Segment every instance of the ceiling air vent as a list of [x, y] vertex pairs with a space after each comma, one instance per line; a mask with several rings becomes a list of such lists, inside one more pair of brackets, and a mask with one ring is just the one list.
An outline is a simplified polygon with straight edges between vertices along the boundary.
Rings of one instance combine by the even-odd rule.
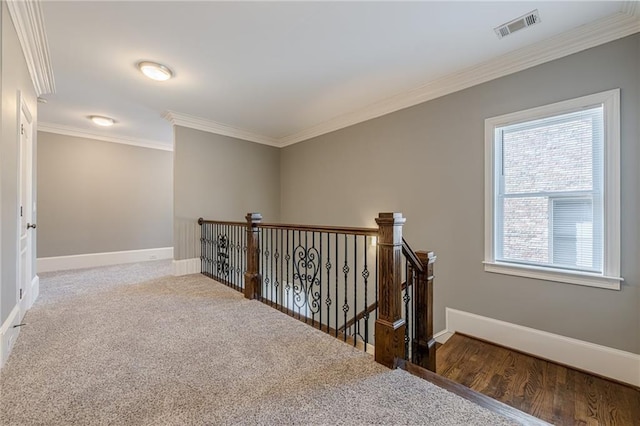
[[499, 39], [535, 24], [541, 22], [538, 11], [537, 9], [524, 15], [507, 23], [500, 26], [494, 29]]

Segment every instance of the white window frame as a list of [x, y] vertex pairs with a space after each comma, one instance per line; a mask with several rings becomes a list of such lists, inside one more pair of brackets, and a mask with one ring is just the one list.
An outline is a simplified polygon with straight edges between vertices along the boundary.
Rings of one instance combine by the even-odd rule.
[[[565, 283], [620, 290], [620, 284], [623, 280], [620, 276], [620, 88], [539, 107], [485, 119], [485, 251], [484, 268], [486, 272], [490, 272]], [[599, 105], [603, 106], [604, 129], [603, 212], [604, 233], [603, 238], [603, 270], [601, 274], [555, 268], [519, 264], [496, 261], [495, 256], [496, 233], [494, 229], [494, 223], [496, 156], [495, 129], [506, 126], [578, 111]]]

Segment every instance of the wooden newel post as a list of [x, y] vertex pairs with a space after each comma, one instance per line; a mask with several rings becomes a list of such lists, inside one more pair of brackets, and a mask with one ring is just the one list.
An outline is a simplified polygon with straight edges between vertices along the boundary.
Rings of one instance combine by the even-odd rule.
[[246, 298], [251, 299], [259, 299], [261, 295], [262, 279], [259, 273], [260, 266], [259, 241], [259, 231], [258, 224], [262, 222], [262, 217], [260, 213], [249, 213], [246, 215], [247, 225], [247, 266], [245, 274], [245, 282], [244, 293]]
[[422, 264], [424, 269], [422, 272], [417, 271], [417, 278], [415, 292], [415, 335], [412, 346], [412, 362], [422, 367], [434, 372], [436, 371], [436, 343], [433, 336], [433, 269], [436, 258], [433, 252], [417, 251], [416, 255]]
[[380, 213], [376, 221], [379, 227], [378, 236], [378, 301], [379, 311], [375, 326], [375, 360], [392, 369], [395, 358], [404, 359], [405, 344], [404, 340], [406, 324], [402, 317], [401, 294], [402, 279], [401, 281], [402, 268], [401, 264], [402, 246], [402, 227], [406, 220], [401, 213]]

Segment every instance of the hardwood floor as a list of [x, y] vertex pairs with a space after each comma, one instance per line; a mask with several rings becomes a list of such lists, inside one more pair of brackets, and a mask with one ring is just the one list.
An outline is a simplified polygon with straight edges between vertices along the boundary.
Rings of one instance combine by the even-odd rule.
[[547, 361], [455, 333], [446, 343], [436, 350], [437, 373], [447, 378], [544, 420], [559, 425], [613, 425], [640, 426], [640, 392], [636, 389], [581, 372]]

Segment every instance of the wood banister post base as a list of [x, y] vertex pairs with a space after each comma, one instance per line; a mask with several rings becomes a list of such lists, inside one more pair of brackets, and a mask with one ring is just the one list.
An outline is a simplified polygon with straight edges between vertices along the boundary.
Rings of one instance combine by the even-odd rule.
[[436, 344], [433, 334], [433, 268], [436, 257], [433, 252], [417, 251], [416, 255], [424, 267], [422, 272], [417, 272], [417, 279], [415, 293], [415, 334], [412, 345], [412, 362], [424, 368], [434, 372], [436, 371]]
[[262, 222], [262, 217], [260, 213], [249, 213], [246, 215], [247, 227], [247, 267], [244, 275], [245, 281], [244, 294], [247, 299], [257, 299], [261, 298], [262, 278], [258, 272], [260, 269], [260, 257], [259, 253], [260, 241], [260, 231], [257, 225]]
[[262, 280], [260, 274], [251, 274], [247, 272], [244, 275], [245, 285], [244, 290], [244, 294], [245, 298], [252, 299], [259, 299], [261, 296], [261, 286]]
[[394, 368], [394, 362], [396, 358], [404, 359], [405, 353], [405, 333], [406, 325], [404, 319], [400, 319], [394, 323], [391, 323], [381, 319], [375, 321], [375, 361], [390, 368]]
[[376, 221], [378, 225], [378, 240], [377, 247], [378, 259], [377, 263], [378, 273], [378, 308], [379, 316], [375, 324], [375, 360], [389, 368], [393, 368], [395, 358], [405, 359], [405, 334], [406, 326], [405, 321], [402, 317], [401, 285], [402, 268], [401, 264], [402, 248], [402, 230], [405, 220], [401, 213], [380, 213]]

